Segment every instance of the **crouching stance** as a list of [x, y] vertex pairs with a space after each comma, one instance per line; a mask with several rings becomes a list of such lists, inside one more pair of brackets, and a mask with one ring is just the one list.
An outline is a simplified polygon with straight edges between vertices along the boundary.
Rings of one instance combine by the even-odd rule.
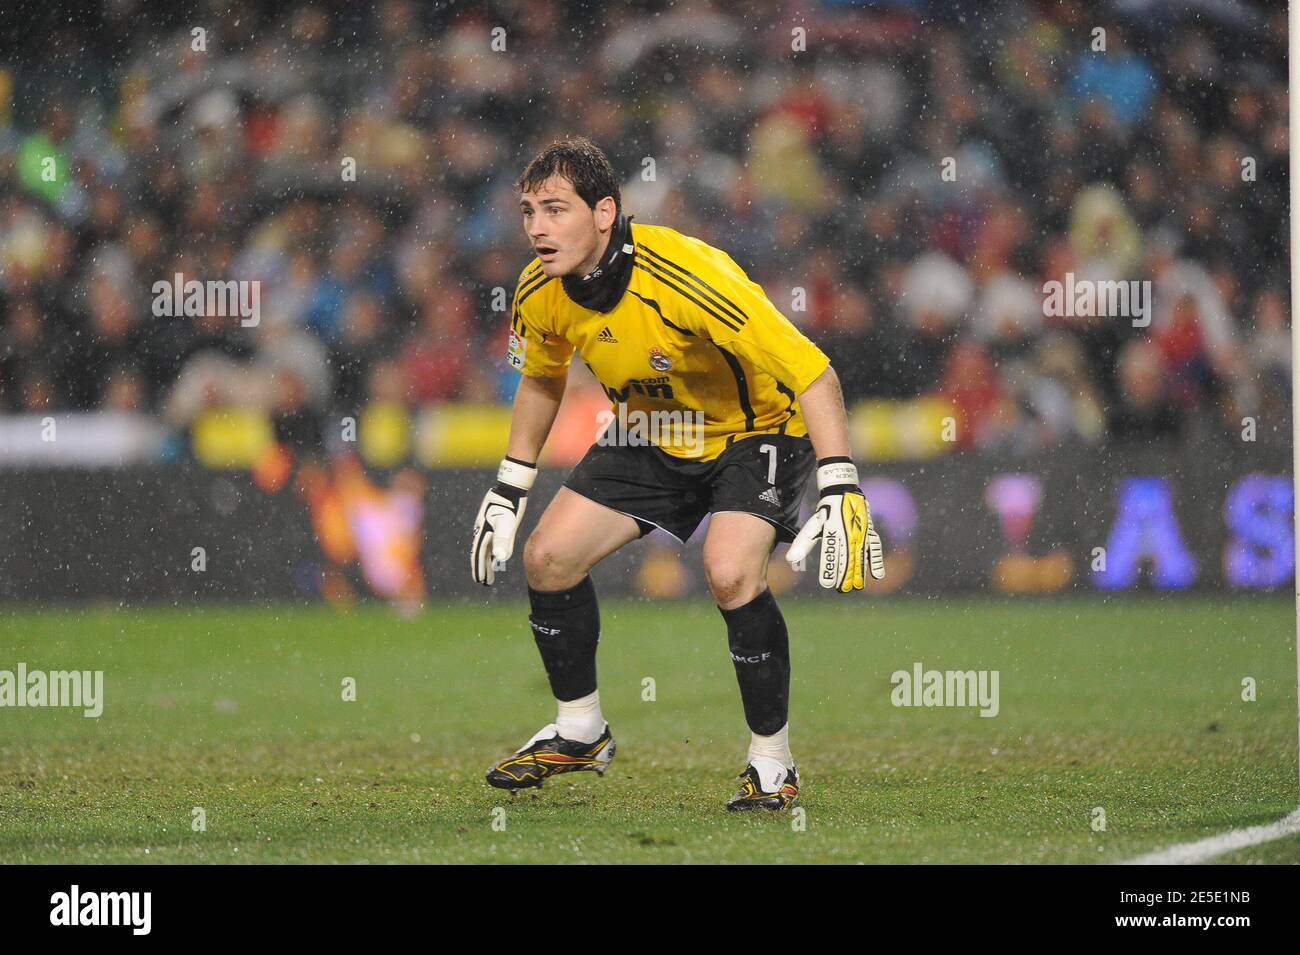
[[[602, 151], [584, 139], [556, 142], [530, 163], [518, 182], [525, 232], [537, 256], [522, 273], [514, 297], [507, 361], [523, 374], [515, 399], [507, 454], [475, 520], [470, 560], [475, 580], [488, 586], [512, 554], [540, 454], [559, 408], [572, 355], [578, 352], [622, 412], [569, 475], [523, 547], [532, 631], [557, 704], [557, 718], [486, 774], [490, 785], [510, 790], [539, 786], [551, 775], [579, 771], [605, 772], [616, 750], [600, 706], [595, 667], [601, 616], [589, 570], [612, 552], [658, 528], [684, 542], [710, 516], [703, 552], [706, 581], [722, 615], [751, 738], [746, 767], [728, 809], [785, 808], [799, 795], [799, 777], [789, 744], [790, 643], [784, 617], [766, 582], [769, 557], [778, 543], [790, 543], [786, 559], [797, 564], [817, 548], [815, 570], [821, 586], [847, 593], [864, 588], [865, 573], [883, 577], [883, 554], [849, 452], [846, 417], [837, 377], [826, 356], [788, 321], [725, 252], [663, 226], [634, 224], [622, 213], [617, 179]], [[619, 430], [634, 414], [687, 424], [661, 430], [658, 444], [644, 444]], [[820, 501], [801, 529], [797, 526], [804, 487], [815, 473]]]

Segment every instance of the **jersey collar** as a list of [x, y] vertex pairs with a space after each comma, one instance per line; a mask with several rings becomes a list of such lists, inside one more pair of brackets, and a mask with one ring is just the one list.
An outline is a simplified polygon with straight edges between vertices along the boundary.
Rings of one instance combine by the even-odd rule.
[[607, 248], [596, 268], [583, 277], [568, 275], [562, 277], [562, 285], [571, 300], [580, 306], [604, 313], [611, 311], [620, 301], [630, 282], [635, 256], [631, 233], [631, 217], [620, 213], [612, 230]]

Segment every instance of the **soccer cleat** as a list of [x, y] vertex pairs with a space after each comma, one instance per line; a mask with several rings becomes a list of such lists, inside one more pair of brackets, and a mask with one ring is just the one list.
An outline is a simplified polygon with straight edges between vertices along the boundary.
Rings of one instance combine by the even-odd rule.
[[740, 811], [754, 809], [766, 809], [776, 811], [787, 808], [793, 804], [799, 794], [799, 783], [797, 767], [787, 769], [774, 760], [763, 760], [761, 768], [751, 762], [740, 775], [743, 781], [740, 788], [727, 803], [728, 811]]
[[543, 728], [512, 756], [503, 760], [490, 769], [485, 777], [492, 787], [511, 790], [542, 786], [543, 781], [552, 776], [567, 772], [592, 771], [603, 775], [615, 753], [615, 744], [607, 722], [598, 740], [589, 743], [569, 740], [559, 736], [556, 725], [552, 723]]

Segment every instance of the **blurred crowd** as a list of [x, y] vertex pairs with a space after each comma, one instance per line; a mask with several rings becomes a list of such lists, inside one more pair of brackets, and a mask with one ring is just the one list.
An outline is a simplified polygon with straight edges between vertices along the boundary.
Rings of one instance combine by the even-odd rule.
[[[91, 32], [67, 34], [37, 59], [0, 69], [0, 412], [106, 408], [155, 412], [178, 429], [209, 405], [262, 405], [287, 437], [313, 444], [330, 416], [381, 402], [509, 401], [517, 375], [504, 364], [509, 296], [528, 256], [511, 182], [544, 144], [569, 132], [592, 137], [625, 175], [624, 208], [635, 220], [668, 225], [726, 249], [836, 364], [849, 400], [943, 395], [960, 409], [960, 445], [1020, 453], [1068, 442], [1178, 439], [1195, 426], [1237, 431], [1243, 415], [1285, 417], [1289, 401], [1286, 10], [1243, 3], [1088, 2], [733, 2], [261, 3], [232, 0], [153, 18], [150, 5], [108, 0]], [[1070, 274], [1077, 279], [1150, 281], [1153, 297], [1148, 327], [1121, 317], [1045, 316], [1043, 284]], [[261, 321], [154, 315], [152, 285], [185, 279], [260, 281]]]

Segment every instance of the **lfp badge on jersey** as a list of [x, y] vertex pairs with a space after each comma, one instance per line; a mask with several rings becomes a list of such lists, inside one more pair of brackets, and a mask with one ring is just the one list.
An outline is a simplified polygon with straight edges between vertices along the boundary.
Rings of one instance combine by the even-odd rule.
[[671, 360], [668, 355], [656, 347], [649, 348], [649, 364], [655, 371], [662, 372], [668, 371], [671, 366]]
[[510, 331], [507, 356], [508, 365], [518, 370], [522, 370], [525, 364], [526, 340], [512, 328]]

